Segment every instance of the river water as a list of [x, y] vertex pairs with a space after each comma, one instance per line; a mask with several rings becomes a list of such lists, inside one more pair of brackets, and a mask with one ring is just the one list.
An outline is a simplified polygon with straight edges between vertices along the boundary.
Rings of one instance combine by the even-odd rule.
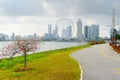
[[[43, 42], [39, 44], [39, 47], [35, 52], [39, 52], [52, 50], [66, 48], [75, 46], [84, 45], [87, 43], [85, 42], [53, 42], [49, 41], [51, 42]], [[5, 46], [7, 46], [5, 45], [12, 42], [0, 42], [0, 56], [2, 53], [2, 48]], [[22, 54], [17, 54], [14, 56], [19, 56]], [[33, 52], [29, 52], [29, 54], [33, 53]], [[0, 58], [2, 58], [1, 56]]]
[[37, 51], [37, 52], [46, 51], [52, 50], [65, 48], [70, 47], [82, 45], [85, 45], [87, 43], [85, 42], [44, 42], [40, 44], [40, 47]]

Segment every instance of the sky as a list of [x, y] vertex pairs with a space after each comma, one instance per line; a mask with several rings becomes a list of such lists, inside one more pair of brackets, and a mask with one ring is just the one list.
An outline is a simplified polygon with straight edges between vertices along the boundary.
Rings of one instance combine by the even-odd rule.
[[[82, 20], [83, 24], [83, 29], [85, 24], [86, 25], [96, 24], [100, 26], [100, 37], [104, 37], [109, 36], [109, 31], [110, 27], [106, 27], [106, 25], [112, 25], [112, 9], [115, 8], [116, 10], [116, 27], [119, 28], [120, 22], [119, 24], [120, 18], [120, 10], [119, 6], [120, 4], [120, 0], [0, 0], [0, 33], [8, 34], [10, 35], [13, 33], [21, 35], [26, 35], [36, 33], [39, 35], [42, 35], [47, 32], [48, 24], [52, 24], [53, 26], [60, 20], [64, 18], [68, 18], [69, 19], [74, 23], [74, 27], [76, 27], [76, 23], [79, 17]], [[63, 23], [67, 23], [67, 21], [63, 21]], [[69, 25], [71, 24], [70, 22]], [[60, 25], [59, 23], [58, 26]]]

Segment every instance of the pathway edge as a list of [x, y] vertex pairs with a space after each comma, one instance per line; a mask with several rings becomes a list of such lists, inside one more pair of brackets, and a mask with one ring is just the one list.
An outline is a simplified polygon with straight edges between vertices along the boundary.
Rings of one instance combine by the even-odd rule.
[[81, 80], [83, 80], [83, 68], [82, 67], [76, 59], [72, 57], [71, 53], [69, 56], [78, 62], [80, 70], [81, 70], [80, 79]]

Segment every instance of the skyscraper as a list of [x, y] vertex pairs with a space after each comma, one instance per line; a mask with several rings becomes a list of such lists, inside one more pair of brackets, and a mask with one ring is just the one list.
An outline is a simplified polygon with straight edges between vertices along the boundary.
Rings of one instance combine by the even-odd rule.
[[45, 33], [45, 39], [48, 40], [52, 40], [53, 39], [52, 30], [52, 25], [50, 23], [48, 26], [48, 33]]
[[77, 38], [80, 40], [82, 40], [82, 23], [81, 19], [78, 19], [77, 24]]
[[13, 42], [15, 39], [15, 32], [14, 34], [13, 32], [11, 38]]
[[71, 38], [72, 36], [72, 26], [71, 25], [67, 27], [68, 34], [68, 38]]
[[69, 26], [65, 29], [62, 30], [62, 38], [64, 39], [68, 39], [72, 38], [72, 26], [71, 25]]
[[96, 25], [94, 24], [90, 26], [90, 37], [91, 39], [95, 39], [99, 37], [99, 25]]
[[53, 35], [55, 39], [58, 39], [59, 38], [58, 31], [58, 26], [56, 25], [54, 30], [53, 31]]
[[48, 34], [52, 34], [52, 25], [50, 23], [48, 26]]
[[63, 29], [62, 32], [62, 38], [64, 39], [68, 39], [68, 30], [67, 29]]
[[113, 30], [114, 32], [113, 26], [110, 30], [110, 39], [114, 38], [113, 37]]
[[84, 26], [84, 31], [85, 39], [88, 39], [89, 37], [89, 26], [87, 25]]

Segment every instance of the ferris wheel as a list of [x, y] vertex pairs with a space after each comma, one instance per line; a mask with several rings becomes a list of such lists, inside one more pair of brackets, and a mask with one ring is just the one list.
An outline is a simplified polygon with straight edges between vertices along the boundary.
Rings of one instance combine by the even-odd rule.
[[[62, 18], [60, 19], [55, 23], [56, 27], [57, 25], [59, 29], [63, 28], [61, 29], [66, 28], [69, 26], [73, 27], [72, 28], [72, 36], [73, 36], [75, 28], [74, 23], [70, 18]], [[60, 29], [59, 31], [61, 31]]]

